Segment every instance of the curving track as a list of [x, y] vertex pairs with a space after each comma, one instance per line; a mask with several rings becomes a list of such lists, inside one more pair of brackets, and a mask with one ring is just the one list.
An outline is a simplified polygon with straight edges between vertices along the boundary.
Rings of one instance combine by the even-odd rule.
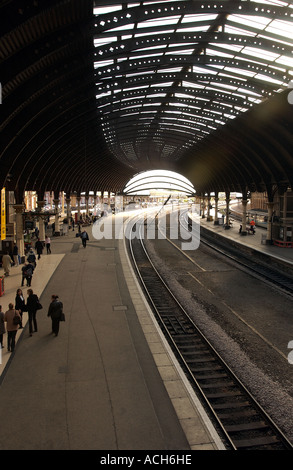
[[[229, 368], [200, 331], [173, 295], [153, 265], [145, 249], [142, 236], [140, 239], [134, 238], [129, 240], [129, 247], [136, 268], [145, 291], [153, 308], [158, 321], [181, 362], [182, 366], [194, 387], [198, 391], [217, 424], [228, 449], [255, 450], [292, 450], [292, 445]], [[143, 221], [138, 222], [141, 235], [145, 229]]]

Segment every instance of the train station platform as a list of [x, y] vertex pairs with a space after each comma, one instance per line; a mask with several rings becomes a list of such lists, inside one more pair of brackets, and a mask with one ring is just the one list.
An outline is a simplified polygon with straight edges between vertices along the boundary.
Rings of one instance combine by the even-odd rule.
[[[0, 368], [0, 419], [1, 425], [0, 450], [90, 450], [107, 451], [142, 450], [179, 451], [224, 449], [218, 436], [195, 394], [188, 383], [157, 325], [143, 297], [127, 257], [123, 240], [94, 240], [88, 228], [90, 240], [85, 249], [72, 230], [65, 236], [53, 238], [51, 244], [52, 254], [43, 253], [34, 273], [31, 288], [40, 298], [43, 309], [37, 312], [38, 331], [30, 337], [27, 324], [17, 334], [17, 343], [14, 353], [7, 352], [7, 337], [5, 333]], [[51, 334], [51, 320], [46, 316], [52, 294], [57, 294], [63, 303], [66, 321], [60, 324], [60, 331], [57, 337]], [[21, 287], [21, 267], [11, 267], [10, 277], [5, 278], [5, 291], [0, 301], [5, 313], [10, 302], [14, 303], [17, 288]], [[28, 289], [24, 286], [23, 291], [26, 299]], [[24, 324], [27, 319], [24, 313]]]
[[239, 230], [241, 222], [240, 222], [232, 218], [232, 223], [229, 229], [225, 229], [225, 225], [215, 225], [213, 221], [208, 221], [207, 218], [200, 218], [200, 228], [207, 229], [214, 234], [229, 240], [233, 243], [235, 243], [250, 250], [255, 253], [258, 252], [264, 256], [283, 264], [285, 266], [286, 264], [288, 268], [293, 270], [293, 248], [266, 243], [266, 235], [267, 233], [266, 228], [255, 226], [255, 234], [249, 233], [245, 236], [240, 233]]

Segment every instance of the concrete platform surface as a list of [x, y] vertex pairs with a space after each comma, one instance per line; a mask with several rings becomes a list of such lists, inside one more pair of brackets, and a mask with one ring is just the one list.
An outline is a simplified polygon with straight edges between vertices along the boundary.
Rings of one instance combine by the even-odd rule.
[[[0, 450], [202, 450], [223, 449], [222, 444], [193, 392], [190, 388], [156, 325], [139, 289], [125, 253], [123, 240], [94, 240], [89, 229], [90, 241], [85, 249], [73, 231], [66, 236], [52, 239], [52, 254], [48, 255], [44, 253], [38, 263], [33, 277], [32, 288], [40, 297], [43, 307], [37, 314], [38, 331], [30, 338], [27, 325], [17, 333], [17, 345], [13, 354], [8, 353], [6, 334], [2, 351], [0, 387], [0, 419], [1, 425]], [[61, 323], [58, 338], [51, 334], [51, 321], [47, 316], [51, 294], [58, 294], [64, 305], [66, 323]], [[5, 293], [0, 299], [4, 312], [8, 307], [8, 302], [14, 302], [16, 290], [21, 284], [21, 267], [12, 267], [10, 276], [5, 279]], [[26, 297], [27, 287], [22, 289]]]

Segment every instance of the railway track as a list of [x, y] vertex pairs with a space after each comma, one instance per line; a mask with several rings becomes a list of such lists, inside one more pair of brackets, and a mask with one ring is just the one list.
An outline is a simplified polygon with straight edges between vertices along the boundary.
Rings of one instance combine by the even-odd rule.
[[[157, 320], [195, 390], [199, 393], [208, 411], [220, 432], [227, 449], [242, 450], [292, 450], [293, 446], [234, 374], [197, 327], [169, 289], [149, 258], [142, 239], [129, 237], [129, 247], [133, 262], [143, 287]], [[138, 222], [141, 232], [145, 230], [143, 222]]]
[[[215, 239], [205, 231], [203, 231], [200, 238], [201, 243], [209, 247], [243, 267], [247, 271], [272, 284], [280, 290], [291, 296], [293, 295], [293, 281], [292, 276], [286, 274], [260, 261], [255, 262], [251, 256], [248, 256], [228, 244]], [[187, 223], [191, 222], [189, 218]]]

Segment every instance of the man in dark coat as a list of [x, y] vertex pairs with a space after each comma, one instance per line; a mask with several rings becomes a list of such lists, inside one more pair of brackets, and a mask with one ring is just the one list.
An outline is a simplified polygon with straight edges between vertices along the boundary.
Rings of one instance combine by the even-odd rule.
[[38, 330], [37, 326], [36, 313], [38, 309], [38, 295], [34, 294], [32, 289], [28, 289], [27, 292], [28, 296], [27, 301], [27, 306], [29, 321], [29, 330], [30, 336], [32, 336], [33, 328], [34, 325], [34, 332], [37, 332]]
[[38, 256], [38, 258], [39, 260], [43, 251], [43, 244], [38, 237], [37, 243], [36, 241], [35, 248], [36, 249]]
[[63, 303], [59, 300], [58, 295], [52, 295], [51, 298], [51, 302], [49, 306], [48, 313], [48, 317], [51, 317], [52, 321], [52, 333], [54, 333], [57, 337], [59, 332], [59, 327], [61, 316], [63, 312]]

